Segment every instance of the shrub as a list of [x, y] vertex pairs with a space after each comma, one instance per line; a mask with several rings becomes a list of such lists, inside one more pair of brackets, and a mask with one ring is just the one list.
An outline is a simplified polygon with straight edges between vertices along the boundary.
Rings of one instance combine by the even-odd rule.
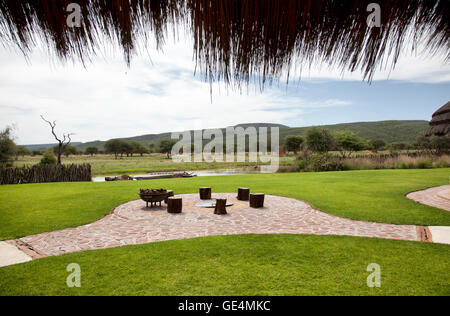
[[303, 158], [299, 158], [297, 164], [299, 170], [304, 171], [331, 171], [354, 170], [403, 169], [419, 169], [442, 168], [446, 168], [450, 167], [450, 156], [446, 155], [438, 157], [439, 156], [428, 156], [410, 157], [406, 155], [402, 155], [395, 157], [384, 158], [379, 156], [371, 156], [359, 158], [353, 158], [339, 159], [329, 154], [316, 154]]
[[327, 153], [314, 153], [306, 159], [299, 160], [298, 167], [300, 170], [307, 171], [323, 172], [324, 171], [341, 171], [345, 170], [343, 163], [337, 158]]
[[307, 167], [308, 167], [308, 163], [307, 159], [299, 159], [298, 162], [298, 170], [301, 171], [306, 171]]
[[5, 166], [7, 167], [12, 165], [14, 155], [16, 150], [16, 146], [12, 138], [12, 133], [11, 128], [8, 127], [4, 130], [0, 131], [0, 166]]
[[40, 162], [40, 164], [47, 165], [53, 165], [57, 164], [57, 160], [53, 153], [50, 151], [46, 151], [43, 156], [43, 157]]
[[283, 166], [280, 166], [278, 170], [278, 173], [292, 173], [301, 171], [297, 166], [293, 165], [287, 165]]
[[417, 164], [417, 168], [420, 169], [429, 169], [433, 168], [433, 165], [431, 161], [427, 159], [421, 159]]
[[328, 131], [324, 129], [316, 128], [312, 128], [307, 131], [306, 137], [306, 141], [308, 149], [314, 152], [324, 153], [328, 152], [332, 150], [336, 147], [336, 140], [334, 136]]
[[436, 168], [449, 168], [450, 166], [450, 156], [442, 156], [444, 157], [440, 157], [437, 161], [434, 162], [433, 167]]
[[88, 147], [85, 152], [88, 156], [89, 155], [93, 156], [99, 153], [99, 151], [97, 147]]
[[302, 137], [298, 136], [287, 136], [285, 140], [285, 148], [287, 152], [294, 152], [294, 154], [298, 154], [297, 153], [301, 148], [304, 142], [304, 140]]

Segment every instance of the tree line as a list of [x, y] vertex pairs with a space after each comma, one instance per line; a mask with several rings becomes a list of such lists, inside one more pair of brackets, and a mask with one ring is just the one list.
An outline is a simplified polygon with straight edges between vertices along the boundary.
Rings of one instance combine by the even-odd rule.
[[[438, 155], [450, 153], [450, 136], [438, 137], [429, 137], [421, 136], [413, 143], [394, 143], [388, 144], [382, 140], [370, 140], [363, 138], [352, 132], [345, 131], [333, 132], [320, 128], [312, 128], [307, 131], [305, 136], [287, 136], [283, 142], [285, 151], [296, 154], [301, 151], [306, 151], [318, 153], [327, 153], [331, 151], [338, 152], [343, 159], [351, 156], [355, 152], [366, 150], [377, 152], [383, 150], [388, 150], [391, 152], [398, 152], [408, 150], [419, 150]], [[30, 156], [42, 155], [41, 164], [57, 164], [61, 162], [61, 156], [66, 156], [84, 154], [93, 156], [99, 154], [113, 154], [116, 159], [120, 156], [132, 157], [135, 155], [141, 155], [153, 153], [164, 153], [169, 158], [176, 141], [169, 139], [162, 139], [158, 144], [152, 143], [146, 146], [136, 141], [129, 141], [121, 139], [114, 139], [106, 142], [103, 150], [93, 146], [86, 148], [84, 152], [67, 143], [60, 144], [48, 150], [43, 152], [35, 150], [32, 151], [23, 146], [16, 145], [12, 136], [12, 129], [8, 127], [0, 132], [0, 166], [12, 166], [14, 159], [18, 159], [19, 156]], [[226, 149], [224, 143], [224, 153]]]
[[370, 140], [363, 138], [352, 132], [347, 131], [331, 132], [325, 129], [317, 128], [311, 128], [306, 133], [305, 137], [297, 136], [287, 136], [284, 141], [284, 150], [296, 154], [300, 151], [309, 151], [317, 153], [327, 153], [331, 151], [336, 151], [344, 158], [350, 157], [352, 153], [365, 150], [371, 151], [375, 153], [382, 150], [388, 150], [391, 152], [395, 152], [407, 150], [415, 150], [426, 151], [438, 155], [450, 153], [450, 136], [439, 137], [435, 136], [431, 137], [419, 136], [414, 143], [400, 143], [402, 142], [388, 144], [383, 140]]

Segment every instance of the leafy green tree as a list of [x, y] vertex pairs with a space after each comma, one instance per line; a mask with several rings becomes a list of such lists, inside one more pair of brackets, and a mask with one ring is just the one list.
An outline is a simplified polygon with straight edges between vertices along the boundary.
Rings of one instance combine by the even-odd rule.
[[375, 150], [373, 151], [378, 151], [386, 147], [386, 142], [383, 140], [372, 140], [370, 143], [370, 149]]
[[431, 151], [433, 146], [432, 145], [431, 140], [430, 138], [425, 136], [426, 135], [422, 135], [420, 136], [419, 136], [414, 144], [414, 146], [415, 148], [420, 150]]
[[79, 153], [77, 148], [73, 146], [68, 145], [68, 147], [67, 145], [64, 150], [64, 154], [67, 158], [68, 157], [71, 155], [77, 155]]
[[88, 156], [89, 155], [93, 156], [99, 153], [99, 151], [97, 147], [92, 147], [94, 146], [86, 148], [85, 152]]
[[123, 146], [124, 140], [114, 139], [106, 142], [104, 146], [107, 153], [113, 154], [115, 155], [115, 159], [117, 159], [119, 154], [123, 153]]
[[133, 156], [134, 148], [134, 147], [131, 142], [130, 142], [123, 140], [122, 139], [121, 150], [121, 155], [125, 154], [128, 156], [126, 157]]
[[431, 138], [431, 143], [432, 147], [437, 155], [445, 154], [450, 152], [450, 138], [449, 136], [445, 136], [437, 137], [439, 136], [435, 136]]
[[442, 154], [450, 152], [450, 136], [444, 136], [440, 137], [436, 136], [429, 137], [423, 136], [419, 136], [414, 145], [415, 148], [437, 154]]
[[[78, 154], [78, 150], [76, 147], [69, 145], [64, 145], [62, 149], [62, 155], [69, 157], [70, 155], [74, 155]], [[54, 148], [53, 146], [53, 152], [57, 157], [60, 149], [59, 146], [55, 146]]]
[[332, 134], [328, 131], [324, 129], [316, 128], [312, 128], [307, 131], [306, 136], [306, 142], [309, 150], [315, 152], [324, 153], [328, 152], [332, 150], [336, 147], [336, 140]]
[[46, 165], [56, 165], [57, 163], [57, 159], [54, 154], [53, 151], [49, 150], [45, 152], [42, 159], [41, 159], [40, 163]]
[[142, 156], [145, 154], [149, 152], [149, 151], [145, 146], [140, 143], [136, 141], [131, 141], [133, 142], [130, 142], [133, 147], [133, 153], [138, 154], [140, 154]]
[[409, 148], [409, 145], [406, 143], [401, 142], [397, 142], [389, 145], [389, 149], [392, 151], [400, 151], [405, 150]]
[[304, 140], [302, 137], [298, 136], [287, 136], [285, 140], [285, 148], [287, 152], [294, 152], [294, 154], [297, 154], [298, 151], [302, 149], [301, 148], [304, 142]]
[[155, 152], [155, 146], [156, 148], [155, 143], [150, 143], [149, 146], [150, 151], [148, 152], [153, 153]]
[[16, 158], [19, 156], [25, 157], [23, 156], [31, 155], [32, 153], [29, 149], [24, 146], [17, 146], [16, 149], [16, 153], [15, 151]]
[[177, 143], [175, 140], [168, 139], [165, 139], [161, 140], [159, 145], [159, 149], [161, 153], [167, 154], [168, 159], [170, 159], [173, 146]]
[[0, 166], [11, 166], [12, 164], [14, 155], [16, 151], [16, 146], [12, 138], [12, 131], [10, 127], [8, 127], [1, 131], [0, 132]]
[[343, 158], [350, 157], [353, 152], [361, 151], [366, 148], [366, 140], [363, 139], [355, 135], [353, 132], [342, 131], [340, 132], [336, 132], [336, 137], [335, 135], [337, 148]]

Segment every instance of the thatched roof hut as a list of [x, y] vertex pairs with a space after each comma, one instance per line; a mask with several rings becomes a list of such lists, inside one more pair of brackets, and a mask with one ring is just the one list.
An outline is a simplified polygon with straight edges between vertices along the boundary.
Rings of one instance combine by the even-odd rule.
[[434, 136], [432, 135], [440, 136], [444, 136], [449, 134], [450, 132], [450, 102], [446, 104], [433, 114], [433, 117], [431, 122], [430, 123], [430, 127], [426, 134], [426, 136]]
[[[105, 40], [121, 46], [127, 63], [150, 39], [162, 46], [169, 30], [178, 34], [185, 29], [194, 41], [194, 54], [198, 67], [209, 81], [223, 80], [227, 83], [248, 83], [251, 79], [258, 80], [261, 84], [288, 73], [296, 65], [308, 66], [317, 61], [351, 71], [362, 70], [366, 79], [371, 79], [378, 67], [390, 56], [395, 64], [410, 29], [415, 39], [424, 42], [431, 53], [444, 48], [450, 58], [449, 44], [450, 40], [450, 7], [447, 0], [345, 0], [213, 0], [1, 0], [0, 5], [0, 43], [6, 45], [17, 45], [26, 55], [42, 40], [49, 51], [64, 60], [76, 58], [85, 61], [100, 52]], [[368, 5], [375, 2], [381, 6], [381, 27], [368, 28]], [[69, 15], [68, 6], [72, 3], [80, 4], [82, 20], [81, 27], [71, 27], [66, 23]]]

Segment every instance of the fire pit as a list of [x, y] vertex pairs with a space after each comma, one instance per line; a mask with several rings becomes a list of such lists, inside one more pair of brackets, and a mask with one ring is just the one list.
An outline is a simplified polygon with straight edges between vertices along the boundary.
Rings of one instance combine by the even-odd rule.
[[141, 189], [139, 194], [141, 199], [146, 202], [146, 207], [148, 208], [150, 202], [150, 208], [153, 208], [158, 202], [160, 207], [161, 206], [163, 200], [166, 204], [168, 198], [174, 196], [174, 195], [173, 191], [162, 189]]

